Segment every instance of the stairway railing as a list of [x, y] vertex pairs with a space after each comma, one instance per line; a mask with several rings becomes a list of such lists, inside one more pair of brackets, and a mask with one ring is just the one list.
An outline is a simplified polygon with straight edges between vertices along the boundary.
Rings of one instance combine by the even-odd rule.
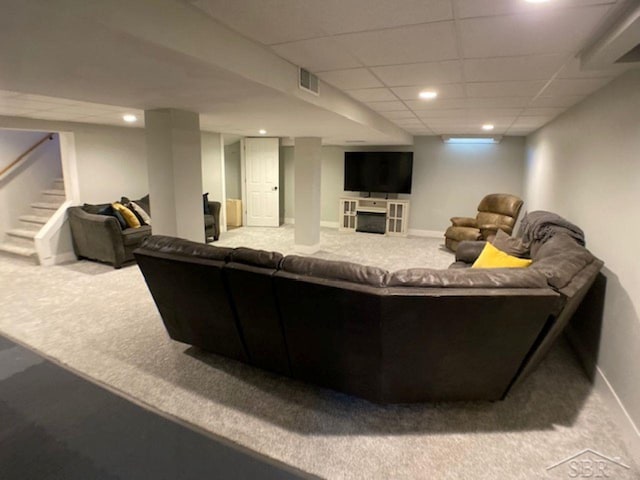
[[55, 133], [49, 133], [18, 157], [11, 163], [5, 167], [0, 171], [0, 178], [3, 178], [7, 173], [16, 168], [19, 163], [33, 151], [48, 140], [52, 140]]

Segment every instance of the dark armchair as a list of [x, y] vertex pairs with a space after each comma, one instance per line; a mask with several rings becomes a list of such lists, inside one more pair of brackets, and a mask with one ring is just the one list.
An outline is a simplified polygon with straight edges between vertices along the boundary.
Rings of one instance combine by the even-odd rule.
[[460, 241], [473, 240], [488, 240], [495, 235], [498, 229], [511, 234], [522, 206], [523, 202], [519, 197], [508, 194], [489, 194], [482, 199], [478, 207], [478, 213], [475, 218], [467, 217], [455, 217], [451, 218], [452, 225], [445, 231], [445, 246], [455, 252]]

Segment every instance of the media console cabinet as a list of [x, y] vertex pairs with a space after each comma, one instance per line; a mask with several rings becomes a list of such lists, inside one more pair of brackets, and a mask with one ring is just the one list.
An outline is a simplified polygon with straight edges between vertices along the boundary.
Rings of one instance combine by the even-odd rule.
[[354, 231], [401, 236], [406, 236], [408, 232], [409, 200], [360, 197], [342, 197], [339, 201], [339, 230], [346, 231]]

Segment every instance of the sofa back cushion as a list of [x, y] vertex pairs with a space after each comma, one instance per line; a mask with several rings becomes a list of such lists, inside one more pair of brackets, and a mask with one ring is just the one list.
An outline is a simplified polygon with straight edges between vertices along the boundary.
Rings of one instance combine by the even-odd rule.
[[546, 277], [542, 273], [529, 269], [504, 269], [500, 268], [490, 269], [455, 269], [441, 270], [421, 268], [413, 268], [394, 272], [389, 275], [387, 285], [391, 287], [462, 288], [547, 288]]
[[142, 244], [141, 248], [161, 253], [174, 255], [177, 257], [184, 257], [188, 259], [202, 259], [215, 260], [223, 262], [227, 261], [233, 250], [233, 249], [225, 247], [219, 247], [168, 236], [157, 235], [153, 235]]
[[259, 267], [271, 269], [277, 269], [282, 261], [283, 257], [282, 253], [253, 249], [244, 247], [234, 248], [230, 255], [229, 261]]
[[388, 272], [384, 269], [347, 262], [326, 260], [317, 258], [289, 255], [282, 262], [280, 267], [283, 271], [295, 274], [322, 278], [332, 280], [338, 280], [372, 286], [384, 286]]
[[545, 242], [537, 245], [535, 249], [532, 248], [532, 256], [534, 261], [530, 268], [544, 275], [549, 285], [557, 289], [562, 289], [568, 285], [577, 274], [596, 259], [588, 250], [577, 243], [570, 235], [564, 233], [560, 233], [555, 235]]

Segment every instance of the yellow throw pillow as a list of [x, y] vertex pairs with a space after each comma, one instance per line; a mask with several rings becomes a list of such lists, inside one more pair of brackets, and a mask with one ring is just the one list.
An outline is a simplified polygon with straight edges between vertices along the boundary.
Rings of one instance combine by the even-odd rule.
[[139, 228], [141, 225], [139, 221], [133, 212], [119, 202], [114, 202], [111, 206], [115, 209], [122, 215], [129, 228]]
[[472, 266], [472, 268], [527, 268], [532, 262], [532, 260], [519, 258], [508, 254], [498, 249], [490, 243], [487, 242], [484, 248]]

